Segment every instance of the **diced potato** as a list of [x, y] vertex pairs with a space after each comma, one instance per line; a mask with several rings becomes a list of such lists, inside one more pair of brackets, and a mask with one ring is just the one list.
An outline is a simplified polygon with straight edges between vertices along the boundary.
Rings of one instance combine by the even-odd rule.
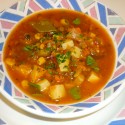
[[16, 70], [20, 72], [22, 74], [26, 76], [29, 74], [30, 74], [30, 73], [32, 70], [30, 66], [28, 65], [23, 64], [19, 65], [17, 68], [16, 66]]
[[80, 58], [81, 53], [81, 49], [76, 46], [74, 46], [74, 48], [72, 50], [71, 55], [77, 58]]
[[69, 49], [70, 48], [74, 46], [74, 44], [73, 40], [67, 39], [67, 41], [66, 39], [62, 45], [63, 50]]
[[21, 83], [22, 87], [26, 89], [26, 88], [30, 87], [29, 86], [28, 82], [29, 83], [27, 80], [23, 80]]
[[79, 86], [81, 84], [84, 82], [85, 78], [83, 74], [80, 74], [75, 78], [74, 83]]
[[31, 82], [35, 83], [38, 79], [42, 77], [46, 71], [46, 70], [36, 65], [33, 67], [32, 73], [31, 71], [30, 76]]
[[45, 63], [46, 61], [44, 57], [40, 57], [37, 62], [38, 62], [39, 65], [41, 65]]
[[54, 85], [50, 87], [49, 95], [51, 98], [52, 99], [57, 100], [55, 99], [60, 99], [64, 97], [65, 97], [66, 93], [64, 86], [65, 85], [60, 84], [58, 85]]
[[99, 77], [95, 72], [91, 72], [90, 77], [89, 75], [88, 81], [92, 83], [99, 81], [100, 78]]
[[16, 62], [15, 63], [15, 59], [11, 58], [6, 58], [5, 61], [6, 64], [12, 67], [13, 66], [14, 66]]
[[67, 60], [63, 63], [60, 63], [59, 66], [61, 72], [67, 72], [68, 70], [69, 63], [69, 59], [65, 59]]
[[44, 80], [41, 80], [37, 83], [40, 87], [40, 91], [44, 91], [45, 90], [50, 86], [50, 82], [46, 79], [42, 79]]

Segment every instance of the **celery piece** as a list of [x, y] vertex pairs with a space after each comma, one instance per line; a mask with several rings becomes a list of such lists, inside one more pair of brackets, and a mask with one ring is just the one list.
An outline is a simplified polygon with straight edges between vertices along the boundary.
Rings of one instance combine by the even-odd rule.
[[30, 22], [30, 25], [39, 32], [47, 32], [56, 31], [56, 29], [50, 21], [46, 20], [42, 20], [38, 22]]
[[74, 88], [71, 88], [69, 92], [72, 97], [77, 100], [81, 99], [80, 88], [76, 87], [72, 87]]
[[93, 57], [89, 55], [88, 57], [87, 55], [86, 62], [88, 66], [89, 66], [96, 71], [99, 71], [100, 69], [98, 66], [97, 62], [96, 61]]
[[77, 19], [73, 20], [73, 24], [78, 25], [81, 23], [80, 18], [75, 18]]

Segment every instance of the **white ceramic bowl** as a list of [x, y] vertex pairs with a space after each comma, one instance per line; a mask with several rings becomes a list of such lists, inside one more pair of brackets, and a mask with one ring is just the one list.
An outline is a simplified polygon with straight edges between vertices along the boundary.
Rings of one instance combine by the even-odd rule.
[[41, 0], [28, 0], [20, 2], [19, 2], [15, 4], [8, 9], [4, 11], [1, 13], [0, 22], [0, 57], [2, 57], [2, 51], [3, 45], [7, 36], [7, 35], [19, 20], [20, 20], [27, 15], [34, 12], [42, 9], [57, 8], [65, 8], [80, 11], [89, 15], [102, 23], [114, 40], [114, 43], [116, 47], [118, 53], [117, 64], [115, 71], [112, 78], [105, 87], [99, 93], [85, 101], [76, 104], [60, 106], [48, 104], [41, 103], [37, 101], [35, 101], [28, 97], [24, 95], [21, 91], [17, 89], [14, 85], [8, 78], [3, 68], [2, 60], [0, 60], [0, 90], [3, 95], [16, 105], [21, 108], [31, 113], [41, 116], [52, 118], [74, 118], [84, 116], [93, 113], [107, 105], [118, 96], [125, 86], [121, 84], [124, 84], [125, 72], [125, 47], [124, 49], [125, 43], [125, 24], [123, 20], [114, 12], [108, 8], [104, 5], [93, 0], [87, 1], [89, 0], [68, 0], [70, 1], [63, 0], [57, 1], [59, 0], [47, 0], [49, 1]]

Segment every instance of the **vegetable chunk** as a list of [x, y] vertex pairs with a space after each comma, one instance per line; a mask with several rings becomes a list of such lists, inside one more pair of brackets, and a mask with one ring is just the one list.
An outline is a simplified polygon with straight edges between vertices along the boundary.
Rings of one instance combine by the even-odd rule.
[[79, 74], [75, 79], [74, 82], [77, 84], [75, 85], [79, 85], [82, 84], [85, 79], [84, 75], [83, 74]]
[[46, 79], [44, 79], [42, 80], [37, 83], [40, 87], [40, 91], [44, 91], [45, 90], [50, 86], [50, 82]]
[[92, 83], [96, 82], [100, 80], [99, 76], [94, 72], [91, 72], [90, 77], [89, 75], [88, 81]]
[[76, 46], [75, 45], [72, 51], [71, 55], [77, 58], [80, 58], [81, 52], [82, 50]]
[[68, 70], [70, 59], [71, 52], [69, 51], [64, 54], [57, 54], [56, 57], [57, 61], [59, 65], [60, 71], [63, 72], [67, 72]]
[[50, 21], [46, 20], [42, 20], [38, 22], [32, 22], [30, 23], [32, 27], [38, 31], [39, 32], [45, 32], [56, 31], [56, 29]]
[[55, 99], [54, 100], [63, 98], [64, 96], [65, 98], [66, 92], [63, 84], [58, 84], [60, 85], [54, 85], [50, 87], [49, 96], [50, 94], [51, 99]]
[[68, 70], [69, 63], [69, 59], [66, 59], [66, 61], [62, 63], [59, 64], [60, 71], [63, 72], [67, 72]]
[[96, 71], [99, 71], [101, 69], [99, 68], [97, 63], [93, 57], [89, 55], [88, 57], [87, 55], [86, 62], [88, 66], [89, 66]]
[[67, 41], [66, 39], [62, 45], [63, 50], [69, 49], [70, 48], [74, 46], [74, 44], [73, 40], [67, 39]]
[[31, 71], [30, 76], [31, 82], [33, 82], [33, 83], [37, 81], [37, 79], [38, 81], [40, 77], [41, 78], [46, 71], [46, 70], [36, 65], [33, 67], [32, 73]]
[[81, 99], [80, 88], [76, 87], [72, 87], [74, 88], [71, 88], [69, 92], [72, 97], [73, 98], [77, 100]]
[[17, 66], [15, 69], [19, 72], [26, 77], [27, 76], [29, 75], [32, 70], [30, 66], [25, 64], [20, 64], [22, 65]]

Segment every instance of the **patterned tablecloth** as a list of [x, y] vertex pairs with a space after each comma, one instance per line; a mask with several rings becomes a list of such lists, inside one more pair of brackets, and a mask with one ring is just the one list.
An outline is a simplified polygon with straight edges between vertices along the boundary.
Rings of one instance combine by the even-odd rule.
[[[108, 25], [106, 23], [109, 21], [110, 23], [120, 25], [121, 27], [117, 28], [116, 26], [116, 29], [115, 28], [110, 29], [112, 33], [115, 37], [115, 39], [118, 43], [121, 39], [124, 40], [124, 44], [122, 48], [123, 50], [121, 56], [122, 56], [121, 61], [123, 63], [125, 63], [125, 35], [124, 37], [125, 31], [125, 25], [123, 28], [122, 25], [125, 24], [125, 23], [117, 14], [105, 6], [105, 5], [99, 3], [95, 5], [97, 5], [101, 8], [100, 12], [104, 13], [104, 16], [100, 17], [100, 19], [104, 25]], [[78, 10], [82, 9], [80, 8], [81, 6], [77, 4], [76, 0], [48, 0], [50, 2], [47, 2], [47, 0], [43, 0], [45, 3], [43, 7], [43, 8], [47, 6], [48, 8], [52, 6], [58, 7], [63, 6], [65, 8], [71, 8], [71, 4], [73, 8], [77, 10]], [[27, 5], [27, 0], [24, 0], [18, 4], [14, 4], [11, 8], [12, 9], [19, 10], [17, 11], [22, 12], [26, 11], [26, 13], [32, 13], [30, 12], [31, 10], [35, 11], [36, 11], [41, 9], [37, 3], [36, 3], [32, 0], [30, 0], [29, 4], [30, 8], [30, 10], [26, 10], [25, 5], [26, 3]], [[115, 118], [108, 124], [110, 125], [125, 125], [125, 105], [119, 112]], [[96, 2], [93, 0], [79, 0], [83, 5], [85, 10], [86, 7], [90, 9], [89, 12], [90, 15], [95, 18], [98, 18], [98, 15], [96, 11], [95, 7], [93, 3]], [[125, 65], [119, 69], [117, 73], [121, 74], [122, 73], [125, 71]], [[0, 118], [0, 125], [8, 125], [4, 119], [2, 118]], [[5, 23], [4, 21], [2, 25], [6, 26], [11, 26], [12, 25], [11, 23], [7, 25], [6, 25], [6, 21]], [[108, 17], [111, 17], [110, 19], [110, 21]], [[115, 17], [115, 21], [114, 18], [112, 18], [113, 17]], [[40, 0], [36, 0], [39, 1], [40, 3]], [[89, 8], [90, 5], [91, 9]], [[58, 3], [60, 2], [61, 4]], [[124, 77], [125, 79], [125, 76]]]

